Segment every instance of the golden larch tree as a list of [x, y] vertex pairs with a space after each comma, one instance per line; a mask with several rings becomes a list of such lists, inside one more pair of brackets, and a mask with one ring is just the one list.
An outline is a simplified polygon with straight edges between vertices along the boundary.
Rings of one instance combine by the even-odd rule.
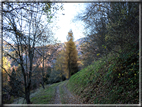
[[77, 60], [78, 62], [77, 56], [78, 58], [78, 52], [77, 52], [75, 44], [73, 40], [73, 34], [71, 30], [69, 33], [68, 31], [67, 40], [67, 41], [65, 49], [65, 71], [68, 72], [68, 78], [70, 78], [70, 76], [77, 72], [78, 72], [78, 67]]

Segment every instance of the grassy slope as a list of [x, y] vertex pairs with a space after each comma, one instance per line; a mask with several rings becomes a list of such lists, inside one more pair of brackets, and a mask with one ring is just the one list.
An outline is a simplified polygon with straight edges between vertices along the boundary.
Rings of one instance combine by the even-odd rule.
[[[30, 97], [31, 99], [32, 104], [54, 104], [54, 100], [56, 88], [56, 86], [60, 85], [58, 86], [65, 84], [63, 83], [68, 81], [62, 81], [64, 82], [55, 83], [49, 86], [50, 85], [45, 85], [45, 89], [44, 89], [41, 87], [40, 87], [32, 92], [31, 93]], [[23, 98], [19, 98], [21, 99], [15, 101], [15, 102], [12, 103], [14, 104], [26, 104], [26, 102]]]
[[97, 103], [104, 104], [134, 104], [139, 103], [138, 100], [139, 95], [138, 94], [138, 90], [139, 74], [138, 76], [139, 68], [138, 57], [138, 52], [131, 52], [128, 54], [124, 54], [119, 56], [109, 54], [107, 61], [105, 57], [95, 62], [91, 65], [80, 71], [71, 77], [67, 85], [68, 89], [75, 94], [77, 94], [83, 101], [83, 103], [92, 103], [99, 104]]
[[60, 83], [56, 83], [49, 86], [45, 87], [45, 89], [40, 89], [40, 93], [39, 91], [37, 95], [36, 93], [36, 96], [31, 98], [31, 102], [34, 104], [53, 104], [54, 103], [53, 100], [54, 102], [55, 90], [56, 90], [55, 87], [61, 83], [59, 82]]

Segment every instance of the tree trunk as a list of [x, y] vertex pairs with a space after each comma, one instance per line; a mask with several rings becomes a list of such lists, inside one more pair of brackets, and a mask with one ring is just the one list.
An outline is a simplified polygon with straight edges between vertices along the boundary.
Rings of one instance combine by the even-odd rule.
[[42, 76], [42, 82], [41, 82], [43, 89], [45, 89], [44, 84], [44, 48], [43, 51], [43, 63]]
[[43, 89], [45, 89], [44, 85], [44, 81], [41, 82]]
[[26, 89], [26, 94], [25, 92], [26, 100], [27, 104], [31, 104], [30, 99], [30, 90]]

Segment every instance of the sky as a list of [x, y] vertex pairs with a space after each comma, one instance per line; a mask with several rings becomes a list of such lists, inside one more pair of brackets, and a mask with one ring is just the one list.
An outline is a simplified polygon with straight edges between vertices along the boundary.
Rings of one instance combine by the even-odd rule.
[[[56, 27], [53, 31], [55, 34], [55, 38], [58, 38], [59, 42], [60, 40], [61, 42], [62, 43], [67, 41], [66, 38], [67, 35], [70, 30], [72, 29], [73, 34], [74, 38], [74, 42], [75, 41], [80, 38], [85, 37], [84, 33], [83, 35], [84, 28], [83, 24], [85, 24], [81, 21], [76, 21], [74, 22], [73, 20], [75, 16], [79, 13], [84, 11], [85, 7], [85, 3], [63, 3], [63, 7], [64, 9], [63, 11], [59, 11], [57, 15], [58, 16], [58, 20], [55, 21], [56, 25], [57, 25], [58, 29]], [[60, 14], [63, 13], [64, 13], [64, 15]]]
[[[86, 3], [63, 3], [63, 8], [64, 10], [57, 11], [57, 14], [54, 16], [57, 16], [57, 18], [54, 17], [52, 18], [53, 22], [52, 24], [53, 28], [51, 28], [55, 38], [62, 43], [67, 41], [66, 37], [67, 37], [69, 31], [72, 30], [74, 38], [74, 41], [83, 37], [85, 37], [84, 32], [83, 34], [84, 30], [84, 25], [83, 21], [79, 20], [77, 21], [73, 21], [74, 17], [79, 13], [83, 12], [85, 9]], [[45, 15], [43, 15], [42, 20], [44, 20], [43, 23], [46, 22], [45, 25], [47, 25], [47, 16]], [[23, 24], [22, 28], [24, 26]]]

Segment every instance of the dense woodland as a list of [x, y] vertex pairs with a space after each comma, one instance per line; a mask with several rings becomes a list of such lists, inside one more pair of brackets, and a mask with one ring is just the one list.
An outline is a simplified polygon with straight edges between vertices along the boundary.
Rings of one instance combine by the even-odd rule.
[[[59, 43], [55, 38], [50, 23], [56, 12], [63, 9], [63, 5], [54, 3], [14, 3], [4, 2], [2, 14], [3, 14], [3, 50], [2, 83], [2, 100], [4, 104], [12, 103], [14, 99], [21, 97], [25, 99], [27, 104], [31, 104], [32, 102], [30, 98], [31, 91], [41, 87], [45, 90], [45, 85], [61, 82], [67, 79], [69, 80], [67, 86], [69, 90], [82, 98], [83, 103], [100, 104], [139, 104], [139, 55], [139, 32], [139, 3], [118, 2], [118, 3], [109, 2], [105, 3], [87, 3], [86, 10], [75, 17], [75, 21], [82, 20], [85, 24], [85, 31], [86, 37], [82, 38], [78, 41], [74, 41], [74, 35], [72, 30], [69, 31], [67, 35], [67, 43]], [[42, 18], [42, 15], [46, 15], [47, 19], [47, 24], [45, 24]]]
[[[80, 95], [83, 100], [83, 103], [104, 104], [138, 104], [140, 96], [139, 95], [139, 55], [139, 40], [139, 3], [92, 3], [87, 6], [85, 13], [79, 14], [77, 18], [83, 20], [86, 24], [86, 29], [90, 29], [85, 33], [88, 33], [86, 40], [82, 45], [82, 60], [84, 65], [82, 70], [75, 75], [72, 76], [68, 84], [68, 88], [78, 95]], [[74, 88], [70, 86], [78, 86], [78, 88]]]

